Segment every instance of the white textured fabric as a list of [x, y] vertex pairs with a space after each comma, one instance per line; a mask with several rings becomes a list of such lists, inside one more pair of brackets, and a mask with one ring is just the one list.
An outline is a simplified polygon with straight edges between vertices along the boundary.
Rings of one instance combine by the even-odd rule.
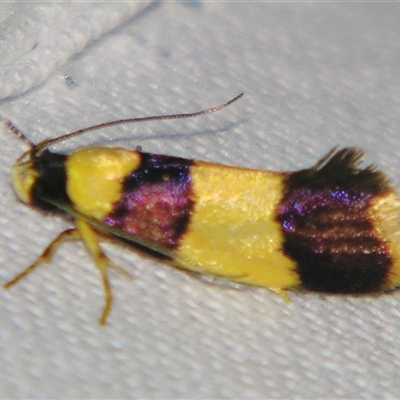
[[[377, 163], [399, 185], [398, 169], [400, 150], [399, 5], [392, 3], [265, 3], [211, 2], [169, 3], [101, 2], [39, 3], [1, 3], [0, 54], [0, 115], [12, 121], [35, 142], [107, 120], [164, 113], [189, 112], [221, 103], [244, 90], [245, 98], [220, 113], [189, 120], [118, 127], [73, 140], [67, 145], [73, 147], [85, 143], [140, 145], [145, 150], [250, 167], [285, 170], [309, 166], [335, 145], [361, 145], [367, 152], [367, 161]], [[97, 324], [103, 303], [102, 284], [90, 258], [79, 243], [64, 244], [50, 264], [43, 266], [10, 290], [0, 290], [0, 398], [392, 398], [399, 397], [400, 293], [362, 298], [295, 293], [289, 306], [268, 290], [256, 288], [235, 289], [206, 283], [119, 243], [103, 245], [112, 259], [134, 275], [133, 281], [110, 272], [115, 302], [106, 327]], [[0, 278], [3, 283], [31, 262], [57, 233], [69, 226], [68, 219], [43, 213], [17, 202], [10, 183], [10, 166], [23, 150], [21, 143], [2, 127], [0, 138], [1, 149]]]

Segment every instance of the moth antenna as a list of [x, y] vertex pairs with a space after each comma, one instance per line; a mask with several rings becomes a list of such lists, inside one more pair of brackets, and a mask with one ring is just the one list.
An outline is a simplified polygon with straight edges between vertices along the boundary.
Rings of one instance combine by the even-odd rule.
[[35, 144], [27, 137], [9, 120], [5, 120], [5, 123], [6, 125], [12, 133], [14, 133], [16, 137], [23, 141], [24, 143], [32, 149], [36, 148], [35, 147]]
[[[241, 93], [227, 102], [211, 108], [191, 113], [186, 113], [163, 115], [150, 116], [117, 120], [103, 123], [78, 130], [55, 138], [51, 138], [42, 142], [35, 146], [30, 140], [26, 138], [27, 142], [36, 147], [37, 151], [40, 151], [57, 142], [63, 141], [82, 134], [92, 131], [104, 128], [122, 124], [153, 121], [160, 120], [181, 119], [194, 117], [202, 115], [216, 112], [230, 105], [241, 98], [245, 93]], [[25, 136], [21, 133], [24, 138]]]

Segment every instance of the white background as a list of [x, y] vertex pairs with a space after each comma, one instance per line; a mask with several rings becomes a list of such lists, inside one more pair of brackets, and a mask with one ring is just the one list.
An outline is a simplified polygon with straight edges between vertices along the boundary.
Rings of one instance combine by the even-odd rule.
[[[244, 91], [246, 97], [220, 113], [194, 119], [113, 128], [70, 141], [69, 148], [90, 143], [141, 146], [145, 150], [248, 167], [289, 170], [310, 166], [333, 146], [357, 145], [367, 150], [366, 162], [378, 164], [399, 186], [400, 122], [399, 50], [400, 36], [400, 9], [397, 3], [289, 2], [197, 2], [190, 2], [138, 3], [0, 3], [0, 115], [11, 120], [35, 142], [94, 124], [120, 118], [193, 111], [216, 105]], [[106, 327], [97, 325], [103, 303], [103, 292], [97, 271], [80, 242], [64, 244], [51, 263], [43, 266], [15, 287], [0, 291], [0, 397], [14, 398], [394, 398], [400, 393], [400, 293], [358, 298], [299, 293], [292, 294], [289, 306], [273, 293], [261, 288], [229, 288], [198, 279], [118, 243], [103, 244], [111, 258], [133, 274], [134, 281], [110, 272], [115, 302]], [[1, 166], [0, 171], [0, 278], [3, 283], [32, 262], [52, 238], [71, 224], [66, 218], [45, 214], [16, 201], [8, 173], [13, 162], [25, 149], [3, 126], [0, 137]]]

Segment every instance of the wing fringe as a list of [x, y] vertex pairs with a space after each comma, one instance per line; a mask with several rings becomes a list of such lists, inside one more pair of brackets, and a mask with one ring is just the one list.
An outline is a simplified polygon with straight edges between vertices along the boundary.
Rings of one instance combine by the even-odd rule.
[[292, 173], [291, 180], [297, 186], [318, 188], [331, 187], [340, 187], [344, 189], [366, 192], [372, 194], [384, 193], [392, 189], [390, 181], [382, 171], [377, 170], [374, 165], [370, 165], [364, 168], [360, 166], [363, 159], [364, 153], [361, 149], [353, 147], [339, 149], [336, 147], [331, 150], [313, 166], [313, 167]]

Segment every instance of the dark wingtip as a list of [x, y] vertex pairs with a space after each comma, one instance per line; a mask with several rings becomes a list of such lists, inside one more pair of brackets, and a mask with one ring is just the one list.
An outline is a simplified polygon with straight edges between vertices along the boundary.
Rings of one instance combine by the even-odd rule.
[[347, 189], [352, 189], [358, 191], [365, 191], [372, 194], [385, 192], [391, 188], [390, 182], [384, 173], [376, 169], [375, 165], [370, 165], [366, 167], [361, 167], [361, 163], [363, 159], [364, 153], [361, 149], [353, 147], [339, 149], [335, 148], [332, 149], [311, 168], [292, 173], [292, 181], [299, 185], [311, 185], [315, 187], [340, 186]]

